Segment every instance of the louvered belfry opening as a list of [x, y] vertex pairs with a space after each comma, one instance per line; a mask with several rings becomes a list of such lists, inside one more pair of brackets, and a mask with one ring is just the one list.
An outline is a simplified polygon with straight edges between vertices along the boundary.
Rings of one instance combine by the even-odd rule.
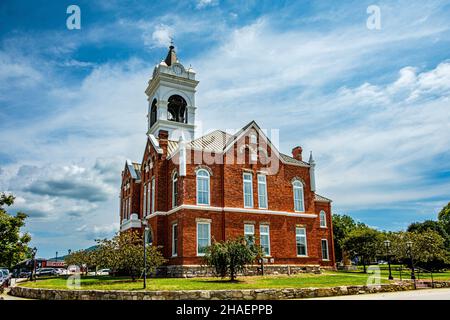
[[172, 95], [168, 100], [168, 120], [183, 123], [187, 123], [186, 108], [187, 104], [185, 100], [185, 99], [178, 95]]

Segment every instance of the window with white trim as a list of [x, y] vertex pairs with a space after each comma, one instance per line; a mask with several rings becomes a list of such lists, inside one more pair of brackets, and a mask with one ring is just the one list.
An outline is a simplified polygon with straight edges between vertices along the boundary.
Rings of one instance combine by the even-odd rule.
[[269, 225], [260, 225], [260, 244], [262, 251], [265, 256], [270, 256], [270, 230]]
[[177, 256], [178, 250], [178, 226], [177, 224], [173, 224], [172, 227], [172, 256]]
[[178, 175], [176, 172], [173, 174], [172, 183], [172, 208], [174, 208], [177, 206], [178, 188]]
[[296, 240], [297, 256], [307, 256], [307, 246], [306, 229], [302, 227], [296, 227]]
[[143, 200], [143, 216], [144, 218], [147, 214], [147, 185], [144, 185]]
[[320, 219], [320, 227], [325, 228], [327, 227], [326, 216], [326, 215], [325, 211], [321, 210], [319, 215]]
[[329, 260], [328, 247], [328, 240], [326, 239], [322, 239], [321, 242], [322, 256], [322, 260]]
[[303, 183], [299, 181], [297, 180], [293, 182], [293, 187], [294, 207], [294, 211], [300, 212], [304, 212], [304, 196]]
[[155, 177], [152, 177], [151, 184], [151, 213], [154, 213], [155, 211]]
[[244, 207], [247, 208], [253, 208], [253, 197], [252, 178], [252, 174], [250, 173], [243, 173], [243, 185], [244, 203]]
[[129, 220], [131, 213], [131, 201], [130, 200], [132, 199], [128, 198], [128, 215], [127, 215]]
[[206, 252], [206, 248], [211, 245], [210, 222], [197, 222], [197, 256], [201, 256], [205, 255]]
[[254, 233], [255, 235], [254, 225], [252, 224], [244, 224], [244, 236], [247, 242], [247, 244], [252, 245], [254, 242]]
[[262, 174], [258, 174], [257, 176], [258, 186], [258, 205], [260, 209], [266, 209], [268, 208], [267, 199], [267, 186], [266, 175]]
[[210, 175], [208, 171], [204, 169], [199, 169], [196, 174], [197, 196], [197, 204], [204, 205], [209, 205], [210, 203]]
[[152, 245], [153, 241], [153, 233], [151, 227], [149, 227], [149, 229], [145, 231], [146, 242], [148, 245]]
[[146, 213], [147, 215], [151, 213], [151, 187], [150, 183], [147, 183], [147, 211]]

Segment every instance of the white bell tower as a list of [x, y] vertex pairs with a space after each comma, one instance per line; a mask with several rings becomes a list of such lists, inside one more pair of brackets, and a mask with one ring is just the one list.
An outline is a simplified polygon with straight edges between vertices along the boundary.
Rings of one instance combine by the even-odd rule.
[[195, 71], [191, 68], [186, 69], [178, 60], [173, 45], [171, 45], [166, 58], [155, 66], [152, 77], [149, 81], [148, 86], [145, 92], [148, 97], [148, 135], [158, 136], [160, 130], [165, 130], [169, 132], [169, 139], [178, 141], [179, 137], [183, 135], [185, 140], [189, 141], [194, 139], [195, 122], [195, 89], [199, 82], [195, 80]]

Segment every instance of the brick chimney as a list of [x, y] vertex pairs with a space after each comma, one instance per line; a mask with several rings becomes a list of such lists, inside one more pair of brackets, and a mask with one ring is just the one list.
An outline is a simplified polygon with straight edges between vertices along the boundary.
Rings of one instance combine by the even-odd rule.
[[159, 140], [159, 145], [162, 150], [163, 148], [163, 157], [167, 156], [168, 140], [169, 135], [168, 131], [164, 130], [159, 130], [158, 136]]
[[302, 161], [302, 148], [303, 147], [297, 146], [293, 148], [292, 151], [293, 159], [294, 157], [297, 161], [298, 160]]

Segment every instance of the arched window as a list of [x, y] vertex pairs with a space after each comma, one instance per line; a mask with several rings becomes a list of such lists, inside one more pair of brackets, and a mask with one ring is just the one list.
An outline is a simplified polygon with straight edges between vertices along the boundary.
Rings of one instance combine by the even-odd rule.
[[210, 175], [208, 171], [204, 169], [199, 169], [196, 174], [197, 198], [197, 204], [205, 205], [209, 205], [210, 201]]
[[178, 175], [175, 171], [172, 177], [172, 208], [174, 208], [177, 206], [178, 190]]
[[325, 211], [321, 210], [323, 211], [320, 211], [320, 227], [325, 228], [327, 227], [326, 216], [326, 215]]
[[154, 99], [151, 106], [150, 113], [150, 127], [154, 125], [157, 120], [157, 101], [158, 100]]
[[293, 183], [293, 187], [294, 205], [294, 211], [303, 212], [304, 212], [304, 194], [303, 185], [301, 181], [295, 180]]
[[152, 245], [153, 241], [153, 233], [151, 227], [149, 227], [148, 230], [145, 231], [145, 236], [146, 244], [151, 245]]
[[168, 100], [168, 120], [177, 122], [186, 123], [187, 123], [186, 108], [187, 104], [185, 100], [185, 99], [178, 95], [172, 95]]

